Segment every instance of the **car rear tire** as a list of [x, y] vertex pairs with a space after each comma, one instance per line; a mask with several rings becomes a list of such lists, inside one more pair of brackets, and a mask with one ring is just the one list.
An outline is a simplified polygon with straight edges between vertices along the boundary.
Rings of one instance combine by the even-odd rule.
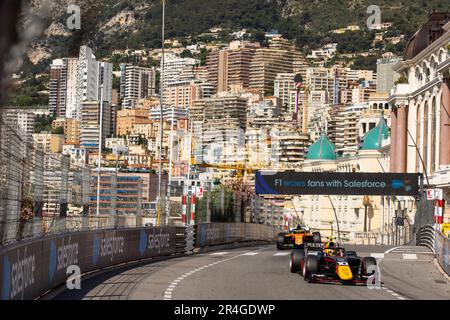
[[312, 282], [313, 280], [313, 275], [319, 272], [319, 266], [318, 257], [316, 256], [311, 255], [305, 258], [303, 273], [304, 279], [304, 280], [308, 282]]
[[363, 267], [364, 273], [364, 275], [369, 276], [376, 272], [375, 271], [369, 272], [370, 269], [375, 267], [376, 268], [371, 270], [376, 270], [377, 262], [375, 258], [373, 257], [364, 257], [363, 259], [364, 269]]
[[290, 269], [291, 273], [299, 273], [299, 271], [302, 275], [302, 269], [301, 267], [302, 261], [305, 257], [305, 253], [304, 250], [300, 249], [293, 249], [291, 254], [291, 258]]
[[282, 249], [284, 244], [285, 238], [285, 234], [283, 233], [277, 235], [277, 249], [280, 250]]
[[313, 232], [313, 239], [314, 243], [321, 243], [321, 236], [320, 232]]

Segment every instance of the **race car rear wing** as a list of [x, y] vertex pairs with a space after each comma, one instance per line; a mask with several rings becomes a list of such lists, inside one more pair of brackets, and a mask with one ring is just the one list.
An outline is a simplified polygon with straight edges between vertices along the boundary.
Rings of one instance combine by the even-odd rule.
[[305, 249], [311, 251], [319, 251], [323, 250], [323, 244], [321, 243], [305, 243]]

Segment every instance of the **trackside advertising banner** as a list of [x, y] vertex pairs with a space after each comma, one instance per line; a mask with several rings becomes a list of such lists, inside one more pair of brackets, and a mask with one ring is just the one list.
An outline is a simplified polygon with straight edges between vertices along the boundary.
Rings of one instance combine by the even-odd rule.
[[121, 263], [152, 257], [171, 254], [176, 252], [176, 227], [162, 227], [158, 228], [125, 229], [76, 232], [66, 235], [55, 236], [22, 243], [0, 249], [0, 298], [4, 300], [33, 299], [44, 293], [50, 289], [65, 282], [68, 276], [67, 271], [70, 266], [78, 266], [82, 273]]
[[271, 172], [257, 171], [255, 175], [255, 183], [256, 193], [260, 195], [363, 195], [405, 195], [414, 196], [419, 194], [419, 174], [382, 173], [352, 173], [330, 172], [295, 172], [291, 171], [275, 172]]

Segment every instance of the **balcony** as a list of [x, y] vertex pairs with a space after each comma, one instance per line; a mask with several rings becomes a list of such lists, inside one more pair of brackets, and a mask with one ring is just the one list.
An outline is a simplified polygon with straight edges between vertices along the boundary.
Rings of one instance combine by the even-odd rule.
[[435, 172], [431, 178], [431, 183], [439, 187], [450, 186], [450, 166], [441, 166], [439, 171]]
[[410, 84], [398, 84], [392, 89], [391, 94], [392, 95], [408, 95], [411, 91], [411, 89]]

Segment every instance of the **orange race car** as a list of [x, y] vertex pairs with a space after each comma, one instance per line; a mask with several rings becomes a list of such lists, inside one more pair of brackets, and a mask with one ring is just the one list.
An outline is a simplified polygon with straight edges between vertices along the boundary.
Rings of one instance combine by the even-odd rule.
[[277, 249], [280, 250], [285, 247], [292, 248], [298, 248], [302, 249], [306, 243], [321, 243], [321, 237], [320, 232], [311, 232], [309, 228], [299, 226], [297, 228], [293, 228], [288, 232], [282, 232], [277, 235]]

